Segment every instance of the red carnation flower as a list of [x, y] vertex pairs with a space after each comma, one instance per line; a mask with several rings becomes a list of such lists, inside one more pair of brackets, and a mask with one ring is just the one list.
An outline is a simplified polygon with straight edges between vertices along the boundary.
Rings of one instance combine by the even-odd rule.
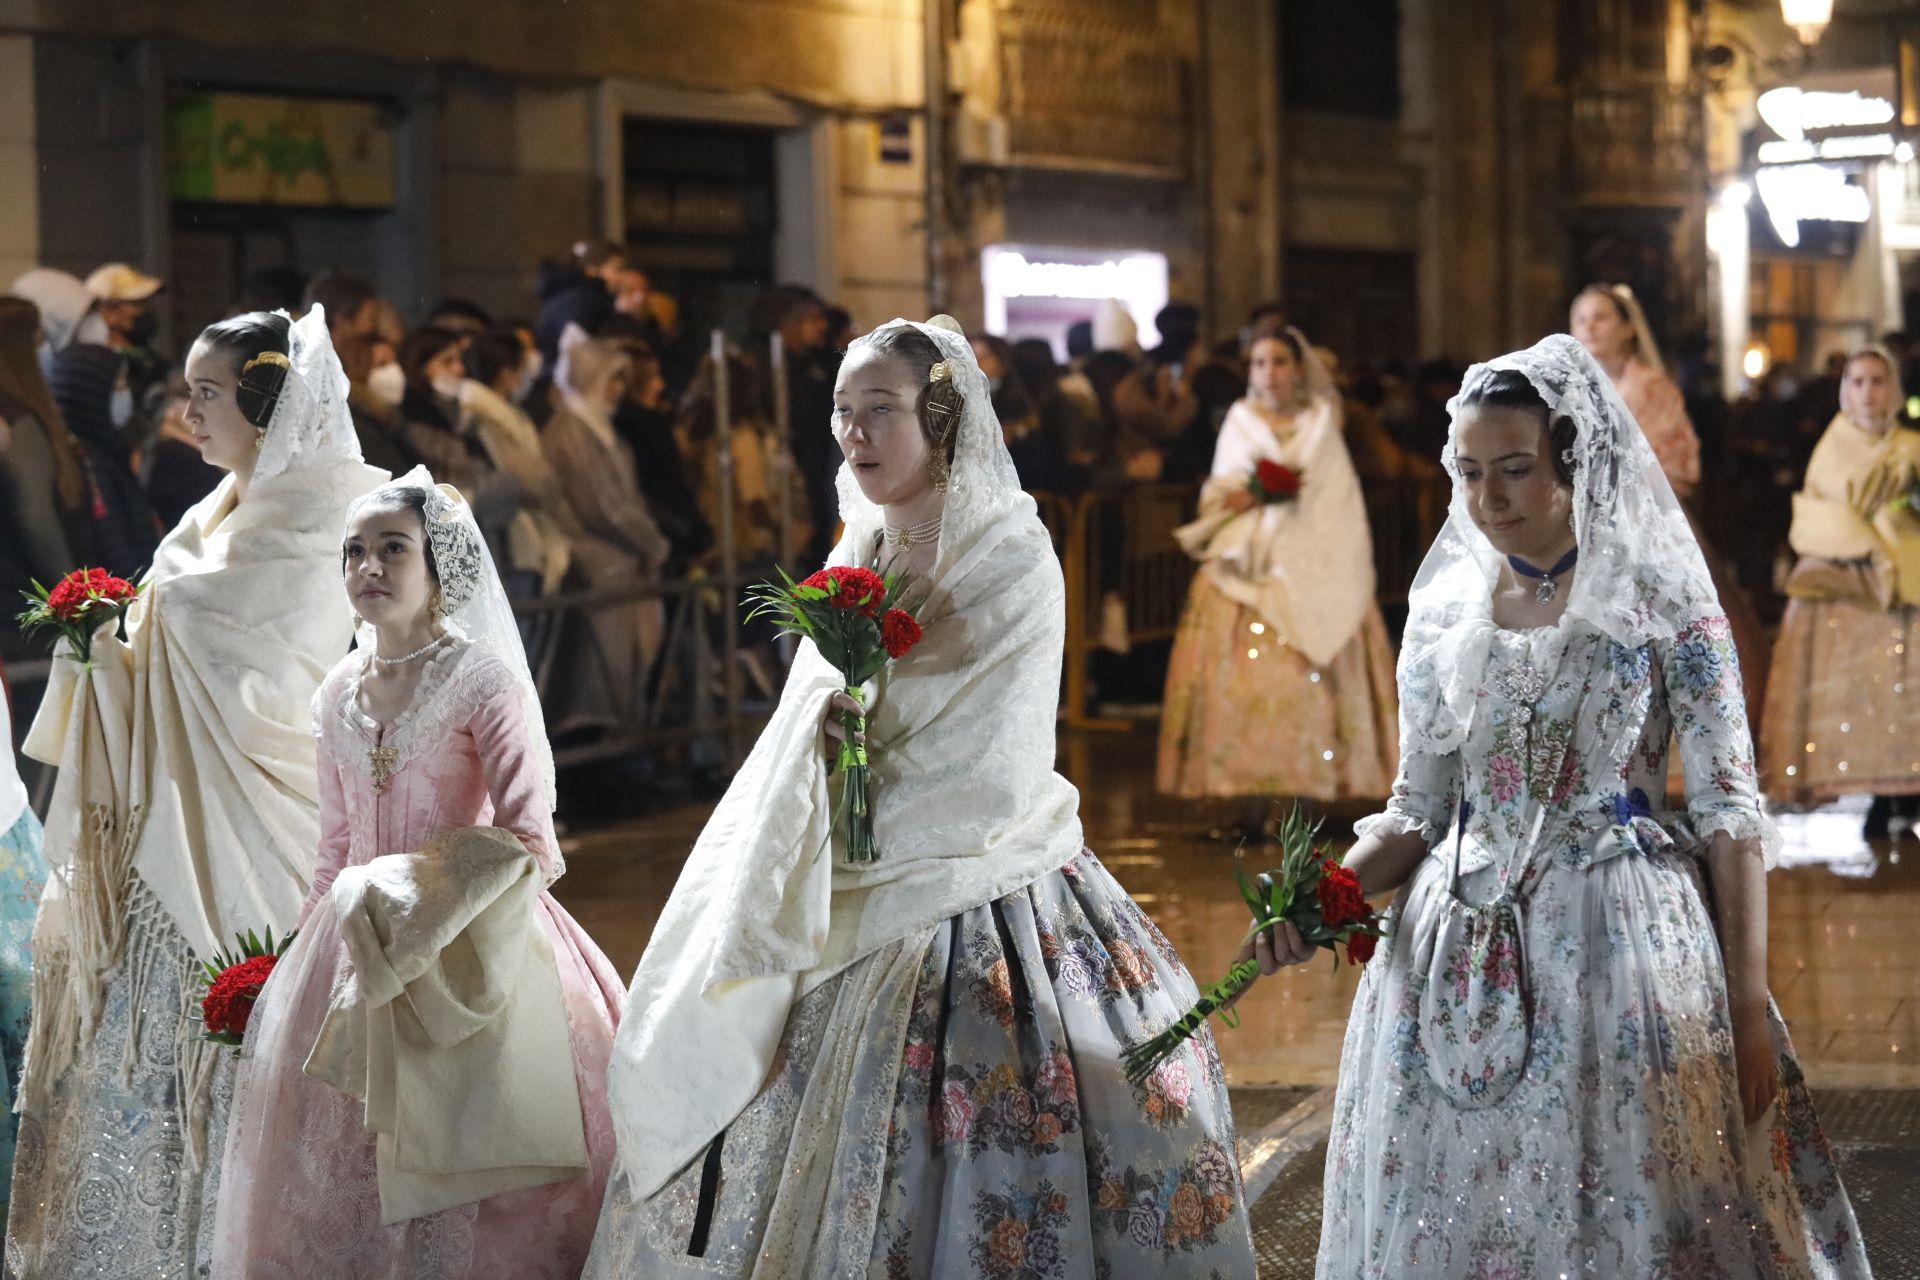
[[211, 985], [202, 1003], [203, 1019], [208, 1033], [244, 1036], [254, 1006], [268, 977], [277, 963], [275, 955], [262, 955], [247, 959], [225, 970]]
[[1291, 498], [1298, 494], [1301, 484], [1300, 474], [1295, 469], [1271, 460], [1261, 460], [1256, 467], [1256, 478], [1259, 486], [1269, 498]]
[[856, 566], [835, 566], [815, 573], [804, 580], [803, 585], [833, 592], [828, 602], [832, 607], [847, 610], [857, 609], [876, 617], [885, 602], [886, 586], [881, 575], [867, 568]]
[[1377, 937], [1369, 933], [1356, 933], [1347, 940], [1347, 947], [1349, 964], [1365, 964], [1373, 957], [1377, 942]]
[[1366, 919], [1370, 909], [1356, 875], [1351, 870], [1336, 864], [1329, 864], [1323, 873], [1318, 890], [1318, 897], [1323, 921], [1331, 928]]
[[919, 624], [911, 615], [900, 609], [893, 609], [886, 612], [880, 623], [883, 644], [891, 658], [900, 659], [921, 640], [923, 633]]
[[112, 576], [108, 576], [91, 584], [92, 589], [99, 598], [115, 603], [123, 603], [133, 598], [136, 590], [132, 583], [125, 579]]
[[90, 602], [85, 578], [79, 570], [61, 580], [48, 595], [48, 609], [58, 619], [69, 622], [78, 620]]

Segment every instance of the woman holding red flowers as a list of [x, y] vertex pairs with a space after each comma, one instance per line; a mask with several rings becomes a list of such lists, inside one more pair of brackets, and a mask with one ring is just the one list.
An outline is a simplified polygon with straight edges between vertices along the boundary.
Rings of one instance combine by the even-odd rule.
[[1288, 795], [1324, 800], [1385, 795], [1391, 782], [1396, 750], [1392, 651], [1374, 595], [1373, 552], [1359, 482], [1342, 436], [1340, 398], [1299, 333], [1270, 318], [1256, 327], [1248, 347], [1249, 388], [1223, 422], [1198, 519], [1177, 534], [1199, 565], [1171, 654], [1161, 726], [1158, 789], [1178, 796], [1249, 797], [1241, 828], [1257, 831], [1267, 815], [1268, 797]]
[[319, 795], [308, 707], [323, 675], [351, 641], [346, 614], [328, 599], [346, 505], [385, 477], [363, 463], [346, 405], [347, 384], [319, 307], [297, 324], [280, 314], [250, 313], [208, 327], [194, 344], [185, 367], [191, 398], [184, 417], [205, 460], [228, 474], [162, 541], [132, 603], [124, 580], [147, 566], [112, 563], [71, 587], [52, 583], [54, 611], [86, 594], [84, 649], [65, 637], [56, 648], [46, 694], [23, 749], [59, 770], [44, 839], [51, 871], [34, 932], [34, 1025], [20, 1088], [20, 1137], [6, 1247], [7, 1270], [24, 1278], [188, 1274], [196, 1269], [234, 1054], [198, 1035], [200, 961], [244, 931], [292, 926], [313, 872]]
[[[1346, 1031], [1327, 1152], [1318, 1274], [1324, 1280], [1479, 1280], [1560, 1275], [1758, 1280], [1865, 1280], [1861, 1236], [1784, 1025], [1769, 1000], [1766, 874], [1781, 837], [1761, 807], [1733, 633], [1692, 530], [1651, 446], [1597, 361], [1570, 336], [1556, 335], [1467, 372], [1443, 458], [1454, 485], [1450, 518], [1415, 579], [1400, 663], [1402, 762], [1385, 811], [1360, 823], [1345, 863], [1370, 893], [1397, 892], [1378, 953], [1365, 968]], [[1266, 931], [1249, 950], [1264, 971], [1308, 958], [1297, 928]], [[1684, 795], [1667, 792], [1669, 742], [1685, 767]]]
[[[608, 1080], [619, 1155], [587, 1273], [596, 1280], [705, 1276], [1250, 1277], [1254, 1263], [1223, 1074], [1210, 1037], [1198, 1036], [1136, 1086], [1121, 1070], [1121, 1050], [1175, 1021], [1198, 994], [1170, 945], [1083, 844], [1076, 790], [1054, 771], [1055, 722], [1065, 629], [1064, 583], [1049, 536], [1019, 484], [981, 369], [959, 328], [943, 318], [926, 325], [895, 321], [854, 343], [838, 375], [832, 428], [846, 459], [838, 484], [845, 533], [821, 575], [770, 590], [813, 611], [779, 707], [693, 850], [631, 986]], [[855, 849], [827, 765], [866, 756], [873, 845]], [[867, 671], [875, 623], [888, 659], [850, 695], [829, 628], [857, 629]]]

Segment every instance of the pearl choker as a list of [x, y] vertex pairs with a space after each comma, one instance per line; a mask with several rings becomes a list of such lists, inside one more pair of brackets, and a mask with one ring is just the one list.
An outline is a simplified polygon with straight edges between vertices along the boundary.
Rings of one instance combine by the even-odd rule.
[[902, 530], [883, 525], [883, 538], [887, 543], [902, 547], [909, 547], [935, 540], [940, 536], [944, 515]]
[[431, 640], [425, 645], [409, 654], [394, 658], [383, 657], [376, 651], [371, 653], [372, 661], [385, 666], [401, 666], [420, 658], [442, 643], [446, 638], [446, 634], [442, 633]]

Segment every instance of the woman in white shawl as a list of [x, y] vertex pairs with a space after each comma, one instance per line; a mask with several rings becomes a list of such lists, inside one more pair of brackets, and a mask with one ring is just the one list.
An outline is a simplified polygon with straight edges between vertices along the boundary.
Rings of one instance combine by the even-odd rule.
[[1052, 769], [1065, 617], [1061, 571], [1032, 501], [1020, 492], [984, 378], [959, 328], [943, 318], [927, 326], [896, 320], [854, 343], [836, 382], [834, 429], [848, 460], [838, 480], [845, 531], [830, 563], [906, 567], [919, 579], [925, 640], [878, 679], [868, 698], [878, 861], [848, 866], [835, 834], [821, 730], [841, 683], [810, 642], [802, 645], [775, 715], [700, 838], [635, 975], [609, 1075], [619, 1160], [587, 1273], [591, 1277], [906, 1275], [1252, 1277], [1254, 1266], [1222, 1071], [1206, 1036], [1136, 1089], [1120, 1071], [1121, 1046], [1164, 1030], [1196, 996], [1172, 948], [1082, 844], [1077, 792]]
[[52, 871], [35, 931], [35, 1019], [21, 1091], [21, 1127], [6, 1262], [21, 1279], [190, 1275], [203, 1222], [209, 1125], [216, 1141], [233, 1056], [202, 1040], [195, 1022], [198, 960], [243, 931], [291, 926], [307, 890], [318, 834], [316, 773], [308, 707], [322, 677], [350, 642], [349, 617], [333, 597], [339, 529], [349, 502], [385, 478], [363, 463], [345, 401], [348, 388], [319, 307], [295, 325], [279, 314], [253, 313], [210, 326], [192, 348], [186, 367], [192, 401], [185, 417], [207, 460], [230, 473], [162, 542], [123, 639], [106, 631], [94, 638], [91, 664], [56, 655], [47, 696], [25, 744], [29, 755], [60, 768], [44, 844]]
[[[1400, 662], [1402, 761], [1386, 811], [1361, 823], [1347, 862], [1370, 893], [1398, 890], [1386, 941], [1365, 971], [1346, 1033], [1328, 1150], [1318, 1275], [1324, 1280], [1472, 1280], [1555, 1275], [1820, 1280], [1868, 1275], [1858, 1229], [1785, 1031], [1768, 998], [1765, 876], [1780, 837], [1761, 809], [1731, 632], [1686, 519], [1647, 441], [1600, 366], [1572, 337], [1561, 335], [1470, 370], [1456, 399], [1445, 463], [1454, 483], [1450, 519], [1416, 577]], [[1289, 924], [1255, 942], [1264, 968], [1308, 957]], [[1685, 797], [1665, 794], [1670, 739], [1685, 763]]]
[[[1224, 419], [1197, 521], [1178, 532], [1183, 545], [1200, 563], [1170, 658], [1159, 748], [1158, 789], [1180, 796], [1248, 797], [1300, 796], [1323, 800], [1386, 795], [1396, 755], [1392, 650], [1376, 600], [1373, 549], [1361, 489], [1341, 431], [1341, 398], [1297, 331], [1269, 320], [1256, 329], [1248, 345], [1249, 388]], [[1286, 466], [1298, 477], [1296, 498], [1262, 504], [1249, 487], [1257, 466]]]

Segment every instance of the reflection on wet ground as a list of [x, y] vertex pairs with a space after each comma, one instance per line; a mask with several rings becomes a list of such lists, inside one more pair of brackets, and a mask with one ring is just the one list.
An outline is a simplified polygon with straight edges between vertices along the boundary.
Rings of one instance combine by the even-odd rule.
[[[1862, 840], [1865, 798], [1806, 813], [1778, 814], [1787, 847], [1769, 883], [1771, 985], [1818, 1095], [1834, 1092], [1835, 1134], [1878, 1273], [1920, 1276], [1920, 1215], [1907, 1209], [1920, 1182], [1920, 875], [1920, 840]], [[1254, 1218], [1265, 1276], [1309, 1276], [1319, 1217], [1318, 1136], [1323, 1134], [1327, 1097], [1312, 1086], [1331, 1086], [1358, 973], [1329, 960], [1263, 980], [1242, 1003], [1240, 1028], [1216, 1032], [1236, 1097], [1249, 1188], [1259, 1193]], [[1059, 768], [1080, 787], [1088, 844], [1165, 931], [1202, 984], [1224, 973], [1245, 932], [1246, 912], [1233, 883], [1234, 847], [1208, 835], [1240, 815], [1235, 804], [1173, 800], [1153, 792], [1154, 736], [1150, 723], [1127, 733], [1062, 734]], [[555, 893], [629, 976], [710, 806], [689, 804], [658, 816], [573, 835], [565, 842], [570, 871]], [[1325, 808], [1328, 834], [1341, 838], [1370, 805]], [[1906, 1118], [1890, 1126], [1879, 1121], [1851, 1137], [1847, 1108], [1880, 1115], [1890, 1106]], [[1259, 851], [1248, 849], [1252, 869], [1264, 868]]]

